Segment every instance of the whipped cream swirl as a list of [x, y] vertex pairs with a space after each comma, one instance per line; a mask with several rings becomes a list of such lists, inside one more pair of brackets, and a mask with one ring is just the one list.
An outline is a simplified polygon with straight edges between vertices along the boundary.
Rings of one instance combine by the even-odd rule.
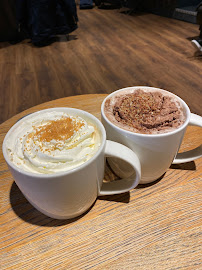
[[66, 171], [81, 165], [92, 157], [98, 149], [100, 145], [100, 137], [98, 132], [93, 124], [85, 120], [79, 116], [71, 115], [63, 112], [51, 111], [52, 112], [39, 113], [28, 119], [24, 119], [11, 134], [7, 140], [6, 143], [7, 152], [12, 162], [18, 167], [26, 171], [38, 173], [47, 174]]

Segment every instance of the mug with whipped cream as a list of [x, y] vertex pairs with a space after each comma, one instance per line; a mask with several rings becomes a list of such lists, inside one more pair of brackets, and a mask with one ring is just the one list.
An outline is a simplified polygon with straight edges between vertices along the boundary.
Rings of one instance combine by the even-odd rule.
[[[137, 186], [140, 180], [140, 164], [139, 160], [134, 152], [125, 146], [115, 142], [106, 140], [106, 132], [101, 122], [93, 115], [84, 111], [72, 108], [52, 108], [36, 112], [21, 119], [12, 127], [6, 135], [3, 144], [3, 153], [6, 161], [16, 183], [24, 195], [33, 206], [41, 212], [50, 217], [60, 219], [64, 219], [73, 218], [80, 215], [89, 209], [98, 196], [122, 193], [130, 190]], [[103, 182], [105, 163], [106, 156], [111, 156], [122, 159], [133, 167], [135, 173], [131, 177], [108, 183]]]

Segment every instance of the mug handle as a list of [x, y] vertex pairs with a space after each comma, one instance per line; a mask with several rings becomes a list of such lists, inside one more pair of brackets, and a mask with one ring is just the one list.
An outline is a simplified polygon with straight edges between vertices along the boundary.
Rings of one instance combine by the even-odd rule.
[[[189, 151], [184, 152], [182, 153], [178, 153], [176, 157], [173, 161], [172, 164], [177, 164], [189, 162], [201, 157], [202, 157], [202, 145], [201, 145], [196, 148]], [[198, 115], [191, 113], [190, 118], [189, 125], [202, 127], [202, 117], [201, 117]]]
[[99, 190], [98, 195], [99, 196], [117, 194], [123, 193], [129, 191], [134, 188], [139, 184], [141, 176], [141, 167], [140, 162], [137, 156], [132, 150], [125, 146], [119, 143], [112, 141], [108, 140], [107, 139], [104, 154], [105, 152], [105, 157], [114, 157], [119, 158], [127, 162], [132, 166], [135, 171], [133, 175], [128, 178], [122, 179], [116, 181], [105, 183], [102, 184], [101, 190]]

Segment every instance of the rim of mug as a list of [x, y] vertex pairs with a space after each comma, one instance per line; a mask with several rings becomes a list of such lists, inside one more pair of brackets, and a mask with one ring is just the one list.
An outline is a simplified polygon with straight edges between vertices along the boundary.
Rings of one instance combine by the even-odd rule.
[[[105, 97], [101, 105], [101, 112], [102, 116], [108, 124], [112, 126], [116, 129], [120, 131], [124, 132], [128, 134], [135, 134], [136, 136], [143, 137], [147, 137], [151, 138], [162, 137], [175, 134], [179, 132], [185, 128], [188, 124], [190, 120], [190, 113], [191, 113], [189, 108], [185, 101], [178, 96], [164, 89], [154, 87], [146, 86], [131, 86], [133, 87], [128, 87], [116, 90]], [[111, 122], [106, 116], [104, 110], [105, 102], [111, 97], [115, 95], [119, 92], [130, 90], [134, 90], [141, 89], [152, 89], [158, 91], [162, 91], [167, 93], [172, 96], [173, 96], [179, 100], [183, 107], [186, 111], [186, 119], [184, 123], [178, 128], [172, 131], [164, 132], [166, 133], [150, 134], [140, 133], [136, 133], [132, 131], [127, 130], [120, 127]]]
[[[68, 107], [52, 107], [54, 108], [50, 108], [37, 111], [27, 115], [23, 117], [12, 126], [6, 134], [3, 141], [2, 148], [3, 155], [7, 163], [11, 168], [20, 173], [27, 176], [36, 178], [37, 179], [45, 179], [49, 178], [49, 179], [57, 177], [62, 176], [68, 175], [81, 170], [85, 167], [87, 166], [95, 160], [100, 153], [104, 147], [106, 142], [106, 133], [105, 129], [103, 125], [99, 119], [90, 113], [86, 111], [80, 109]], [[56, 111], [73, 111], [79, 116], [86, 115], [91, 121], [91, 119], [96, 123], [99, 128], [102, 138], [101, 143], [98, 150], [96, 152], [90, 159], [78, 166], [74, 168], [70, 169], [66, 171], [52, 173], [48, 174], [31, 172], [25, 171], [25, 170], [18, 167], [11, 161], [7, 153], [6, 146], [6, 142], [10, 134], [16, 127], [20, 125], [20, 123], [33, 117], [33, 115], [40, 114], [41, 112], [50, 111]]]

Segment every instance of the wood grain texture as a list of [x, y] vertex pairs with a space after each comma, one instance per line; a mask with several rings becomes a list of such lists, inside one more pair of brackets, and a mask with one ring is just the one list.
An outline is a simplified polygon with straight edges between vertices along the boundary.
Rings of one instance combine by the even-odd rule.
[[56, 42], [49, 46], [41, 48], [36, 48], [27, 40], [13, 46], [6, 43], [0, 43], [0, 123], [1, 123], [18, 113], [33, 106], [62, 97], [85, 94], [104, 93], [110, 93], [115, 90], [125, 87], [143, 85], [164, 88], [182, 97], [189, 105], [193, 113], [202, 114], [201, 103], [202, 69], [202, 57], [196, 55], [195, 50], [192, 46], [190, 40], [199, 34], [198, 26], [193, 24], [151, 14], [135, 14], [131, 16], [121, 13], [117, 10], [103, 10], [95, 8], [91, 10], [78, 10], [79, 20], [79, 28], [67, 37], [63, 36]]
[[[201, 212], [202, 190], [202, 158], [190, 163], [171, 166], [162, 179], [151, 184], [140, 186], [130, 192], [118, 195], [99, 197], [91, 209], [81, 217], [71, 220], [62, 221], [49, 218], [34, 209], [26, 200], [14, 182], [0, 150], [0, 269], [34, 269], [108, 269], [112, 270], [131, 269], [202, 269], [201, 250], [201, 241], [202, 219]], [[48, 102], [29, 109], [0, 124], [0, 145], [9, 128], [20, 118], [37, 110], [59, 106], [65, 106], [83, 109], [93, 114], [100, 119], [100, 109], [101, 103], [105, 96], [96, 94], [69, 97]], [[181, 149], [185, 150], [197, 146], [201, 143], [202, 130], [195, 127], [189, 127]], [[108, 181], [113, 173], [107, 168], [105, 177]]]

